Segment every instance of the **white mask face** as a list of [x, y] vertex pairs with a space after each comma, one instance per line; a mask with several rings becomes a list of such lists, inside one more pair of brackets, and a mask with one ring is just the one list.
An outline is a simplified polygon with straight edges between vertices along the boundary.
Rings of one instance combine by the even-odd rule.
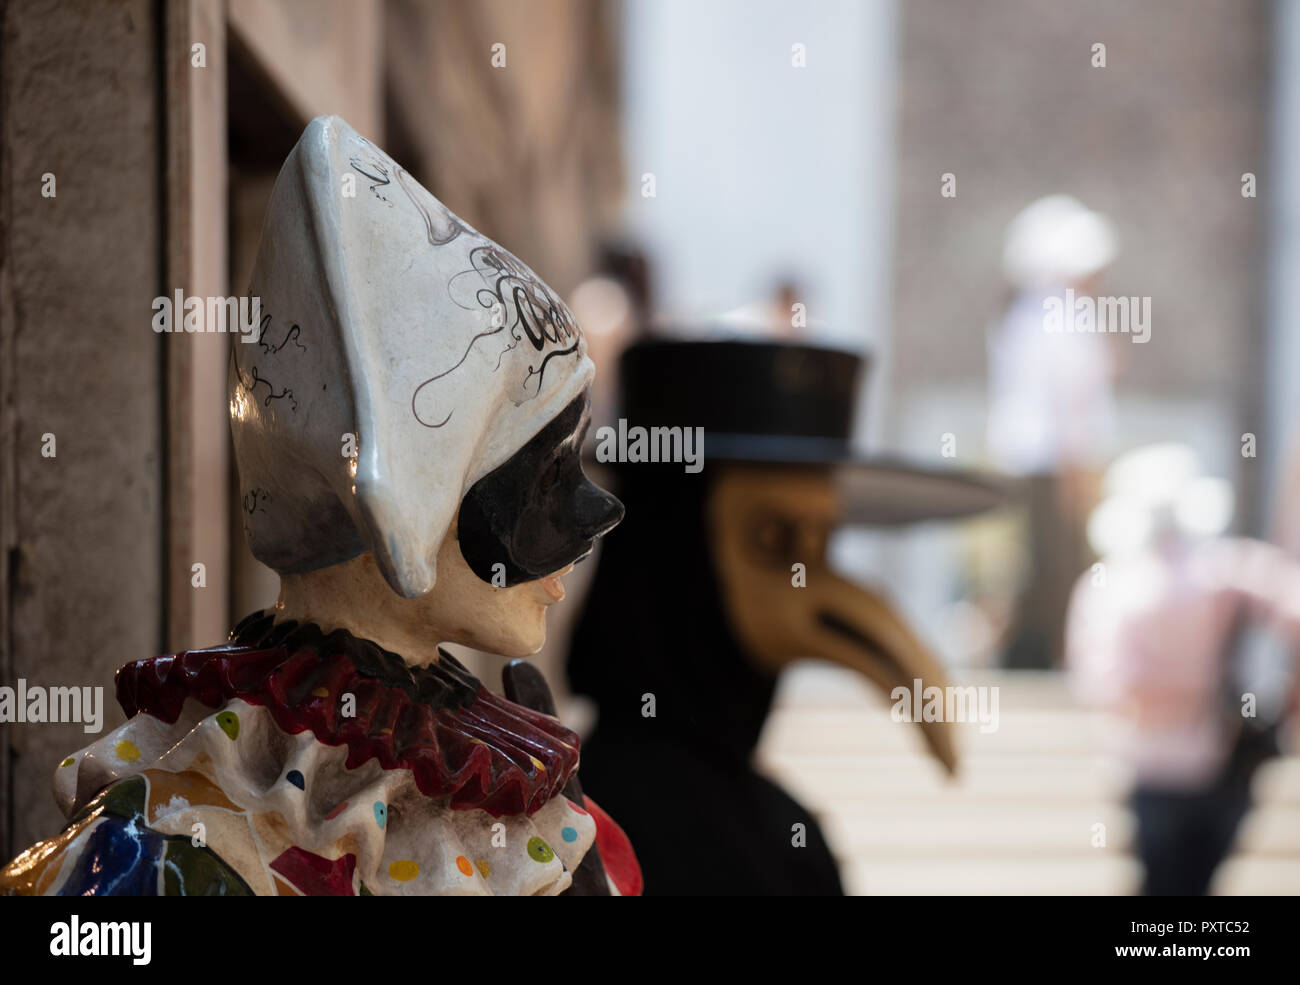
[[232, 422], [249, 538], [254, 554], [279, 572], [303, 572], [333, 564], [371, 550], [392, 589], [409, 599], [430, 591], [437, 577], [437, 553], [467, 489], [503, 464], [580, 395], [594, 374], [581, 332], [565, 304], [517, 258], [461, 221], [386, 155], [334, 116], [313, 120], [284, 165], [273, 193], [249, 290], [261, 300], [261, 324], [248, 343], [235, 343], [229, 386]]

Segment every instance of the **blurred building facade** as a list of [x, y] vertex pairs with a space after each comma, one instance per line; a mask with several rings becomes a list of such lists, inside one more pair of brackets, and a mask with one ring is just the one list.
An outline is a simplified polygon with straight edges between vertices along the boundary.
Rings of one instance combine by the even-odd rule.
[[[1110, 347], [1117, 361], [1113, 455], [1149, 441], [1178, 440], [1192, 444], [1212, 472], [1229, 478], [1237, 488], [1239, 530], [1263, 536], [1272, 525], [1267, 505], [1276, 455], [1287, 445], [1289, 427], [1268, 410], [1267, 367], [1281, 354], [1267, 332], [1267, 256], [1271, 226], [1288, 179], [1274, 169], [1272, 123], [1275, 4], [1198, 0], [1189, 4], [1003, 2], [955, 6], [924, 0], [900, 5], [898, 146], [890, 438], [902, 450], [933, 454], [944, 434], [954, 435], [958, 463], [987, 462], [988, 332], [1011, 298], [1001, 267], [1004, 230], [1017, 211], [1044, 194], [1067, 192], [1114, 219], [1119, 255], [1093, 288], [1096, 295], [1151, 298], [1151, 337], [1145, 344], [1120, 336], [1090, 340]], [[999, 593], [1034, 576], [1024, 526], [1006, 522], [977, 545], [943, 534], [921, 535], [896, 552], [916, 608], [931, 612], [958, 587], [919, 559], [945, 550], [958, 564], [979, 553], [981, 570], [971, 573]], [[1243, 456], [1243, 434], [1255, 435], [1256, 457]], [[1254, 183], [1254, 198], [1242, 195], [1247, 175]], [[946, 640], [949, 652], [962, 659], [957, 642]]]

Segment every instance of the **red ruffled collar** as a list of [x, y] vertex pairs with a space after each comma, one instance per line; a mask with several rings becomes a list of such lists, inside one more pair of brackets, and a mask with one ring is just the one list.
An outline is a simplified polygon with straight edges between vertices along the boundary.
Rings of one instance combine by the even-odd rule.
[[[260, 617], [249, 633], [249, 619], [236, 630], [234, 644], [132, 662], [116, 672], [116, 698], [129, 717], [142, 711], [172, 724], [177, 720], [187, 697], [215, 709], [235, 698], [267, 708], [284, 732], [310, 731], [321, 743], [348, 746], [347, 768], [356, 768], [373, 758], [385, 769], [410, 769], [419, 790], [428, 797], [448, 797], [454, 809], [481, 809], [495, 816], [533, 813], [560, 792], [579, 765], [579, 738], [556, 720], [490, 692], [445, 650], [439, 666], [410, 669], [399, 657], [341, 631], [325, 636], [314, 626], [281, 625], [268, 635], [269, 617]], [[343, 717], [343, 698], [350, 693], [355, 701], [353, 717]]]

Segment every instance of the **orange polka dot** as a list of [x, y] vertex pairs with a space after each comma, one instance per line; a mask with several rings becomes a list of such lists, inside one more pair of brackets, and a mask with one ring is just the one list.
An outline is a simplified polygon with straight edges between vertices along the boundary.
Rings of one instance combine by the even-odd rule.
[[468, 876], [473, 876], [473, 867], [469, 861], [465, 856], [462, 855], [457, 857], [456, 862], [458, 868], [463, 875]]

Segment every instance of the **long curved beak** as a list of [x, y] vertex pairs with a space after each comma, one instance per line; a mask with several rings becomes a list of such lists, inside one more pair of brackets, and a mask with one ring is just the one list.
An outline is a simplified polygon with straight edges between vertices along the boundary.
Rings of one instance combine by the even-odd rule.
[[[808, 655], [822, 658], [859, 672], [878, 686], [888, 697], [896, 687], [904, 687], [911, 695], [915, 680], [920, 679], [922, 687], [946, 688], [949, 682], [941, 662], [909, 627], [888, 602], [872, 592], [826, 571], [805, 589], [813, 617], [807, 640]], [[918, 722], [930, 751], [943, 765], [950, 775], [957, 771], [958, 757], [948, 722]]]

